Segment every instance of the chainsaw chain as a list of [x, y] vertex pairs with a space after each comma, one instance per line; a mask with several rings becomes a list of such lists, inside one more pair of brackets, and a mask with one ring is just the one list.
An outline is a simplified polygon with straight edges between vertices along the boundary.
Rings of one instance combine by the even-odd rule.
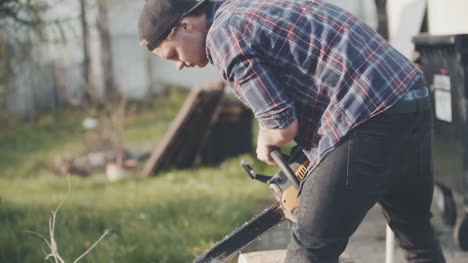
[[269, 232], [273, 229], [277, 227], [280, 223], [284, 221], [284, 214], [282, 219], [277, 224], [273, 225], [268, 229], [254, 239], [241, 246], [241, 247], [234, 252], [227, 256], [222, 260], [218, 259], [212, 260], [209, 262], [203, 260], [208, 254], [221, 244], [229, 239], [233, 236], [242, 231], [245, 227], [258, 219], [258, 218], [271, 211], [277, 209], [282, 212], [279, 203], [275, 203], [270, 207], [265, 209], [260, 213], [253, 218], [246, 222], [240, 227], [236, 228], [235, 230], [218, 242], [213, 246], [195, 259], [192, 263], [218, 263], [225, 262], [232, 257], [238, 254], [243, 249], [248, 246], [252, 243], [260, 239], [264, 235]]

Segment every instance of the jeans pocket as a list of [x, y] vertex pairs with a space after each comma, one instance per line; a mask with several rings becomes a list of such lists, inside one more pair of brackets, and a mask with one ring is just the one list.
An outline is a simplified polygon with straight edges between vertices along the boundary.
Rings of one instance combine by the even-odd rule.
[[388, 183], [392, 162], [392, 141], [385, 137], [362, 134], [354, 132], [349, 139], [349, 148], [347, 168], [347, 188], [357, 193], [376, 195], [383, 193]]

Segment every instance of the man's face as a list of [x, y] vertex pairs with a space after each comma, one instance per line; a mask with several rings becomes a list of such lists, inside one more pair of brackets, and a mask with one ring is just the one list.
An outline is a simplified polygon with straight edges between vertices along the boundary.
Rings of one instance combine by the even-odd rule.
[[201, 68], [206, 66], [208, 63], [205, 47], [205, 36], [204, 32], [195, 27], [190, 20], [184, 18], [181, 22], [172, 38], [162, 41], [152, 52], [160, 57], [174, 62], [179, 70], [183, 69], [185, 67], [193, 67], [197, 66]]

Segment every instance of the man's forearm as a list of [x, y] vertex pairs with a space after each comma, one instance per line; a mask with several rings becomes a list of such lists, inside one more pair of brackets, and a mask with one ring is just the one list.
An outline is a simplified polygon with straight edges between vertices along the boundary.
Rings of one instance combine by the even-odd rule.
[[277, 146], [286, 144], [293, 140], [296, 136], [298, 131], [298, 121], [296, 120], [284, 128], [274, 129], [265, 128], [260, 126], [259, 131], [258, 138], [261, 143], [266, 145]]

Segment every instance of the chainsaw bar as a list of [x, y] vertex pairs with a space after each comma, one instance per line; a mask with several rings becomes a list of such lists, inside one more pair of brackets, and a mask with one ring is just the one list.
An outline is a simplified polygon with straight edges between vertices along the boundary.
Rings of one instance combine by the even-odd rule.
[[266, 209], [261, 213], [257, 215], [253, 218], [224, 238], [211, 248], [195, 259], [193, 263], [216, 263], [225, 262], [227, 259], [236, 254], [242, 249], [257, 239], [269, 230], [280, 223], [284, 218], [283, 212], [278, 203], [275, 203], [274, 205]]

